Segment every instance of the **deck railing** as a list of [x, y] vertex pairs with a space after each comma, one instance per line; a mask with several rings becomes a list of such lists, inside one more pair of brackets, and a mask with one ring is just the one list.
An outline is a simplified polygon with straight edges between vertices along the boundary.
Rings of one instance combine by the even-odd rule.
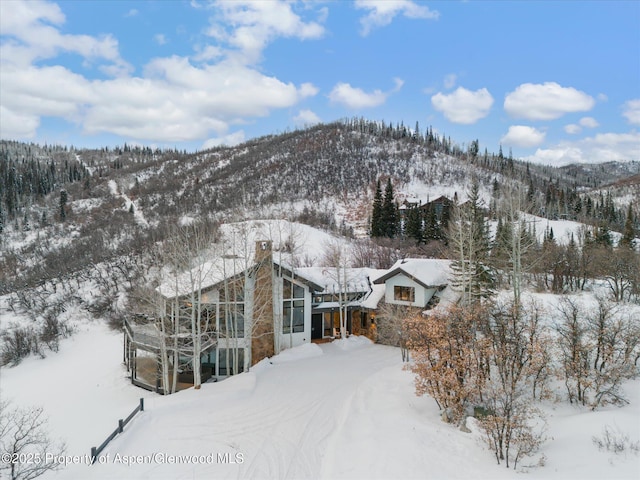
[[93, 465], [98, 459], [100, 454], [108, 444], [112, 440], [119, 434], [123, 432], [124, 427], [129, 423], [138, 412], [144, 411], [144, 399], [140, 398], [139, 404], [129, 415], [126, 419], [119, 419], [118, 426], [107, 438], [99, 447], [91, 447], [91, 464]]

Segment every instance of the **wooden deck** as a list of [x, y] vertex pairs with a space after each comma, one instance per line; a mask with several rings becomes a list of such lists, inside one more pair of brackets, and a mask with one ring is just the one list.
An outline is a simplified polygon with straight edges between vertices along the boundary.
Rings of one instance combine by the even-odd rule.
[[[158, 366], [156, 360], [150, 357], [138, 357], [136, 360], [137, 373], [136, 378], [137, 380], [146, 384], [154, 390], [156, 383]], [[176, 391], [181, 391], [193, 387], [193, 383], [183, 382], [177, 382]], [[169, 376], [171, 379], [172, 372], [170, 372]]]

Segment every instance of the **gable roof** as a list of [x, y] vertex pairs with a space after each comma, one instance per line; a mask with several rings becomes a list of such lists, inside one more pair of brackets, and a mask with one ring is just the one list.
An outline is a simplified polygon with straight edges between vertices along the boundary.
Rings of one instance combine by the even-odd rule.
[[404, 259], [397, 262], [383, 275], [377, 278], [372, 282], [375, 284], [383, 284], [389, 279], [400, 274], [403, 274], [425, 288], [441, 287], [448, 284], [451, 273], [451, 261], [438, 259]]
[[[383, 274], [385, 270], [366, 268], [340, 268], [339, 271], [333, 267], [300, 267], [295, 269], [295, 274], [303, 276], [318, 285], [317, 293], [336, 293], [340, 291], [344, 293], [363, 293], [370, 292], [372, 288], [371, 279]], [[340, 276], [339, 282], [338, 275]]]
[[[200, 266], [173, 277], [156, 288], [157, 292], [167, 299], [187, 296], [198, 289], [203, 291], [211, 289], [225, 282], [237, 277], [254, 268], [255, 264], [248, 264], [245, 259], [234, 257], [219, 257], [211, 261], [205, 262]], [[313, 279], [299, 273], [297, 268], [293, 270], [283, 262], [272, 261], [274, 269], [280, 269], [288, 276], [308, 286], [313, 291], [322, 291], [323, 287], [315, 283]]]

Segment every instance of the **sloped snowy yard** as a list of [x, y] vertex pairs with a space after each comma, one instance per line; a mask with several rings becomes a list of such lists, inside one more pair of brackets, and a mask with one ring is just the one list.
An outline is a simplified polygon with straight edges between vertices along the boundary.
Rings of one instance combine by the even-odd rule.
[[[1, 369], [2, 399], [11, 398], [23, 405], [44, 405], [52, 435], [66, 439], [68, 455], [86, 455], [116, 427], [118, 418], [124, 418], [137, 404], [139, 397], [145, 397], [145, 412], [139, 414], [103, 452], [103, 465], [71, 465], [44, 478], [79, 479], [270, 478], [522, 478], [522, 474], [495, 464], [492, 456], [476, 434], [465, 433], [442, 422], [433, 399], [414, 396], [412, 375], [402, 369], [401, 355], [397, 348], [375, 345], [360, 336], [324, 345], [304, 345], [258, 364], [250, 372], [163, 398], [128, 384], [122, 364], [122, 336], [97, 323], [85, 324], [79, 333], [61, 345], [61, 353], [49, 355], [46, 359], [28, 358], [18, 367]], [[640, 382], [627, 385], [632, 405], [593, 412], [562, 403], [546, 405], [549, 423], [548, 441], [543, 448], [547, 465], [527, 470], [527, 478], [639, 478], [639, 456], [631, 454], [615, 455], [597, 450], [591, 439], [607, 425], [628, 433], [632, 440], [640, 441]], [[179, 454], [191, 457], [184, 463], [175, 463]], [[123, 463], [135, 457], [136, 465]], [[536, 462], [525, 459], [524, 465]]]

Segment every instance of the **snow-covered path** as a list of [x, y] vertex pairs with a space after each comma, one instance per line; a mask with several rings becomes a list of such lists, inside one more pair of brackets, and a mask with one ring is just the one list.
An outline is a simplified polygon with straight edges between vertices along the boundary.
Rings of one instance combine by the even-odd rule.
[[[440, 422], [435, 404], [430, 399], [414, 397], [411, 373], [403, 371], [399, 349], [375, 345], [360, 336], [322, 345], [307, 344], [260, 363], [249, 372], [218, 383], [205, 384], [200, 391], [191, 389], [168, 397], [152, 396], [146, 399], [146, 411], [135, 419], [124, 434], [116, 438], [103, 453], [104, 464], [89, 467], [71, 466], [56, 476], [63, 478], [243, 478], [303, 479], [308, 478], [423, 478], [427, 470], [439, 477], [454, 477], [476, 471], [478, 463], [491, 465], [491, 457], [472, 437]], [[179, 455], [200, 457], [180, 464], [167, 464], [166, 458]], [[490, 476], [513, 478], [514, 473], [499, 468]], [[441, 454], [440, 436], [447, 440], [449, 451], [444, 458]], [[450, 453], [461, 455], [460, 462], [450, 463]], [[138, 457], [136, 465], [125, 465], [123, 460]]]
[[[318, 474], [327, 478], [334, 478], [349, 471], [349, 465], [362, 463], [368, 472], [370, 461], [384, 453], [370, 448], [354, 457], [349, 446], [345, 449], [345, 425], [356, 411], [354, 401], [367, 404], [366, 396], [385, 373], [395, 376], [402, 370], [399, 351], [395, 348], [373, 345], [367, 340], [354, 337], [350, 340], [321, 346], [308, 344], [273, 359], [273, 363], [264, 360], [250, 372], [218, 383], [204, 385], [200, 391], [188, 390], [170, 397], [152, 397], [148, 399], [146, 412], [137, 418], [125, 434], [115, 440], [103, 453], [111, 459], [109, 463], [91, 468], [91, 477], [104, 478], [123, 476], [165, 478], [318, 478]], [[243, 462], [234, 464], [216, 464], [160, 465], [153, 463], [129, 467], [114, 463], [116, 454], [131, 456], [156, 454], [216, 456], [230, 452], [230, 458]], [[78, 476], [72, 468], [64, 472], [72, 477]], [[375, 430], [357, 434], [375, 435]], [[420, 478], [422, 474], [415, 470], [414, 478]], [[369, 437], [368, 444], [373, 446], [373, 439]], [[379, 405], [373, 398], [371, 405]]]

